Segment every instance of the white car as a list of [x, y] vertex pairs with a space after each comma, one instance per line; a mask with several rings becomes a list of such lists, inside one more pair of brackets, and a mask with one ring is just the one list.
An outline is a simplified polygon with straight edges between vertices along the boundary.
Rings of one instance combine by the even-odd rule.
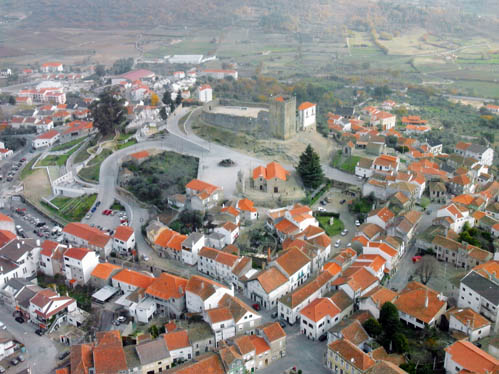
[[346, 247], [348, 248], [351, 247], [351, 243], [348, 243]]
[[360, 226], [360, 221], [358, 220], [355, 221], [355, 226], [358, 227]]
[[341, 236], [346, 236], [348, 233], [348, 229], [344, 229], [341, 233]]
[[317, 211], [322, 212], [326, 212], [326, 209], [323, 207], [319, 206], [317, 209]]
[[6, 328], [5, 324], [4, 323], [0, 321], [0, 329], [5, 330]]
[[340, 248], [339, 247], [341, 243], [341, 241], [339, 238], [335, 243], [334, 247], [336, 248]]

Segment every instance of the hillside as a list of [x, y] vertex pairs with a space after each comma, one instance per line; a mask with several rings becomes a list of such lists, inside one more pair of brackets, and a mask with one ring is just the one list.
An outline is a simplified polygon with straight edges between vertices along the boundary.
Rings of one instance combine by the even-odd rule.
[[192, 0], [177, 1], [169, 0], [63, 0], [4, 0], [0, 6], [0, 13], [6, 14], [20, 12], [27, 16], [21, 22], [24, 27], [60, 27], [107, 28], [112, 27], [153, 28], [159, 26], [212, 26], [221, 27], [245, 24], [249, 26], [261, 26], [275, 31], [318, 32], [324, 29], [342, 31], [341, 26], [345, 26], [363, 31], [373, 25], [379, 30], [394, 33], [404, 32], [413, 27], [425, 28], [429, 32], [467, 33], [479, 34], [491, 32], [497, 34], [499, 8], [494, 0], [418, 1], [385, 0], [381, 1], [359, 0], [353, 2], [349, 0], [318, 0], [300, 1], [278, 0], [240, 0], [236, 1], [214, 0], [210, 1]]

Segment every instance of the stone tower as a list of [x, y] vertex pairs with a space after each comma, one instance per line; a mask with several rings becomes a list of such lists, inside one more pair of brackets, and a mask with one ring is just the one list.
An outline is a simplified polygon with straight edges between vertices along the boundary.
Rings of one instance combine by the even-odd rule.
[[296, 122], [296, 97], [292, 96], [280, 96], [273, 98], [271, 98], [269, 112], [269, 121], [270, 133], [274, 138], [285, 140], [293, 137], [297, 133]]

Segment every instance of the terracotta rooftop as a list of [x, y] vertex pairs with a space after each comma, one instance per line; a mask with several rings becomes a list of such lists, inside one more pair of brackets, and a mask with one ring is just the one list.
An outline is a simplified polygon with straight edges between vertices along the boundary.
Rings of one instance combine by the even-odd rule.
[[337, 353], [347, 362], [359, 370], [364, 371], [370, 368], [375, 365], [375, 361], [371, 359], [369, 355], [365, 353], [356, 346], [347, 340], [343, 339], [340, 339], [335, 341], [328, 345], [328, 349]]
[[107, 263], [99, 263], [94, 269], [91, 274], [92, 277], [95, 277], [101, 279], [108, 279], [115, 270], [121, 269], [121, 267], [117, 265], [109, 263], [105, 262]]
[[112, 279], [121, 282], [134, 286], [138, 288], [147, 289], [151, 284], [154, 280], [154, 278], [139, 272], [127, 269], [124, 269], [112, 277]]
[[300, 311], [300, 315], [316, 323], [323, 319], [324, 317], [328, 316], [332, 318], [338, 315], [342, 311], [328, 298], [317, 298], [304, 308]]
[[168, 273], [161, 273], [159, 277], [155, 278], [146, 290], [146, 294], [162, 300], [168, 300], [181, 298], [185, 295], [185, 291], [187, 284], [188, 280]]
[[267, 294], [288, 282], [288, 278], [275, 267], [270, 267], [258, 274], [256, 277], [264, 290]]
[[444, 349], [451, 357], [454, 362], [465, 369], [477, 374], [485, 374], [496, 373], [499, 369], [499, 361], [489, 354], [477, 347], [473, 343], [466, 341], [460, 340]]
[[300, 270], [307, 265], [311, 261], [310, 258], [297, 248], [293, 247], [288, 250], [283, 254], [276, 259], [276, 263], [285, 271], [288, 276], [291, 276]]
[[286, 181], [290, 173], [285, 169], [277, 162], [271, 162], [265, 167], [261, 166], [257, 167], [253, 170], [253, 179], [256, 179], [262, 177], [267, 180], [274, 179], [274, 178]]
[[[395, 298], [394, 304], [398, 309], [400, 311], [416, 318], [426, 323], [430, 323], [446, 305], [446, 301], [440, 300], [438, 293], [432, 289], [418, 282], [410, 282], [405, 289], [401, 291], [396, 299]], [[428, 302], [426, 307], [426, 298], [428, 298]]]
[[180, 331], [176, 331], [167, 333], [163, 335], [165, 341], [168, 349], [170, 352], [176, 350], [184, 348], [189, 347], [190, 345], [187, 332], [186, 330], [182, 330]]

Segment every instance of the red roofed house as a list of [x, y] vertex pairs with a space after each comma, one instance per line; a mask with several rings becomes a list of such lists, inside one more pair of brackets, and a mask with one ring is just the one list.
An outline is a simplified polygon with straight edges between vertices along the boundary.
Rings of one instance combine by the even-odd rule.
[[89, 225], [77, 222], [73, 222], [66, 225], [63, 230], [64, 239], [76, 246], [85, 247], [96, 251], [102, 257], [108, 257], [112, 248], [112, 241], [109, 235], [98, 229]]
[[14, 234], [16, 234], [15, 222], [14, 221], [12, 218], [4, 214], [0, 213], [0, 230], [4, 230], [12, 232]]
[[42, 249], [40, 253], [40, 271], [47, 275], [52, 277], [63, 272], [63, 255], [67, 248], [66, 246], [50, 240], [45, 240], [42, 244]]
[[204, 84], [199, 87], [197, 91], [197, 98], [199, 102], [203, 102], [204, 103], [212, 101], [212, 88], [209, 84]]
[[64, 126], [61, 136], [63, 141], [68, 141], [75, 138], [84, 136], [89, 135], [93, 128], [93, 122], [76, 120], [71, 122]]
[[254, 205], [253, 201], [250, 200], [246, 198], [237, 201], [237, 209], [239, 209], [240, 210], [244, 220], [254, 220], [258, 218], [258, 212]]
[[113, 236], [113, 250], [122, 253], [130, 253], [135, 247], [135, 236], [133, 228], [129, 226], [118, 226]]
[[300, 332], [312, 340], [316, 340], [333, 326], [339, 322], [339, 316], [341, 311], [334, 303], [331, 299], [326, 297], [327, 298], [317, 298], [300, 311]]
[[190, 360], [192, 359], [192, 347], [186, 330], [176, 331], [167, 333], [163, 335], [168, 351], [169, 351], [174, 363]]
[[146, 293], [149, 297], [153, 298], [157, 305], [157, 310], [173, 318], [178, 318], [184, 312], [186, 305], [186, 298], [185, 294], [188, 280], [168, 273], [161, 273], [159, 277], [155, 279], [146, 289]]
[[326, 365], [332, 373], [339, 373], [340, 369], [344, 373], [365, 373], [377, 363], [369, 355], [365, 353], [359, 348], [348, 340], [346, 339], [341, 339], [334, 341], [328, 345], [326, 360]]
[[58, 317], [76, 310], [77, 306], [76, 300], [70, 297], [65, 296], [61, 296], [51, 289], [44, 289], [31, 298], [29, 307], [30, 321], [42, 328], [48, 328], [50, 321], [54, 316]]
[[31, 143], [32, 147], [36, 149], [44, 147], [51, 147], [55, 142], [59, 140], [60, 136], [58, 131], [54, 130], [51, 130], [37, 136]]
[[316, 119], [316, 113], [317, 105], [313, 103], [308, 102], [304, 102], [298, 106], [298, 125], [301, 130], [315, 129]]
[[446, 353], [444, 366], [447, 374], [465, 374], [469, 373], [484, 374], [488, 374], [497, 373], [499, 370], [499, 360], [477, 347], [472, 343], [464, 340], [460, 340], [445, 348]]
[[461, 205], [451, 203], [447, 205], [440, 208], [437, 212], [437, 219], [442, 218], [447, 220], [449, 228], [450, 228], [457, 233], [461, 232], [466, 221], [472, 228], [475, 222], [473, 216], [469, 215], [469, 210]]
[[225, 222], [224, 224], [219, 227], [215, 228], [215, 232], [222, 234], [224, 238], [225, 245], [228, 245], [233, 244], [238, 237], [239, 235], [239, 227], [238, 225], [231, 222]]
[[266, 167], [260, 166], [256, 167], [253, 171], [252, 179], [251, 180], [253, 188], [259, 191], [271, 193], [282, 193], [286, 191], [288, 177], [290, 176], [290, 172], [284, 169], [279, 163], [275, 162], [270, 162]]
[[465, 334], [469, 339], [472, 342], [489, 336], [491, 329], [491, 322], [481, 315], [470, 308], [454, 308], [446, 312], [445, 316], [448, 322], [450, 331], [457, 331]]
[[405, 125], [423, 125], [427, 123], [427, 121], [426, 120], [422, 120], [420, 116], [416, 116], [415, 115], [411, 116], [406, 116], [402, 117], [402, 124]]
[[120, 288], [124, 292], [132, 292], [139, 288], [143, 289], [147, 289], [153, 282], [155, 278], [145, 274], [132, 270], [127, 269], [123, 269], [112, 277], [112, 285], [116, 288]]
[[223, 189], [220, 187], [212, 185], [206, 182], [202, 181], [198, 179], [194, 179], [186, 185], [186, 194], [187, 198], [190, 203], [190, 208], [193, 210], [203, 211], [215, 207], [223, 198]]
[[385, 229], [390, 221], [395, 217], [395, 214], [386, 207], [382, 207], [370, 212], [368, 215], [367, 222], [375, 224]]
[[62, 72], [64, 69], [63, 64], [59, 62], [48, 62], [43, 64], [42, 64], [40, 68], [41, 72], [48, 73]]
[[232, 282], [232, 271], [241, 260], [243, 258], [214, 248], [204, 246], [199, 252], [197, 265], [199, 271], [215, 279], [222, 280], [229, 284]]
[[98, 254], [95, 252], [86, 248], [71, 247], [64, 252], [64, 271], [66, 279], [72, 284], [75, 283], [81, 285], [85, 285], [90, 280], [91, 274], [99, 262]]
[[379, 172], [386, 173], [392, 175], [397, 172], [399, 167], [400, 161], [398, 157], [394, 156], [384, 155], [379, 155], [373, 162], [371, 167], [375, 173], [381, 173]]

